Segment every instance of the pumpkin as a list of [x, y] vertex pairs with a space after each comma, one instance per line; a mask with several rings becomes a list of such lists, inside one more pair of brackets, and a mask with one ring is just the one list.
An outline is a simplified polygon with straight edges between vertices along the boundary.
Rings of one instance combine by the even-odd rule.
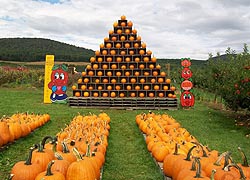
[[110, 95], [112, 98], [116, 97], [116, 93], [115, 92], [111, 92]]
[[89, 97], [89, 92], [85, 91], [83, 94], [84, 97]]
[[[117, 34], [122, 34], [122, 30], [121, 29], [117, 29]], [[118, 48], [118, 47], [117, 46], [117, 48]]]
[[144, 55], [145, 53], [146, 52], [142, 49], [140, 49], [139, 52], [140, 55]]
[[140, 90], [141, 89], [139, 85], [136, 85], [135, 88], [135, 90]]
[[121, 26], [124, 27], [126, 26], [126, 23], [125, 22], [121, 22]]
[[103, 69], [107, 69], [108, 67], [108, 65], [107, 64], [103, 64], [102, 67]]
[[149, 97], [154, 97], [154, 93], [152, 92], [150, 92], [149, 95]]
[[14, 175], [12, 179], [13, 180], [34, 180], [37, 175], [43, 171], [43, 170], [42, 166], [36, 163], [33, 163], [31, 162], [32, 156], [33, 151], [37, 148], [33, 147], [31, 148], [30, 149], [29, 154], [26, 161], [21, 161], [17, 162], [12, 168], [10, 173]]
[[139, 42], [138, 44], [137, 42], [133, 44], [134, 49], [135, 48], [139, 48]]
[[7, 122], [3, 121], [0, 121], [0, 130], [1, 134], [0, 132], [0, 137], [2, 140], [2, 145], [7, 144], [9, 141], [10, 143], [10, 135], [11, 137], [9, 129]]
[[200, 160], [196, 157], [193, 161], [191, 165], [191, 168], [183, 169], [180, 171], [176, 179], [176, 180], [191, 179], [195, 178], [196, 179], [206, 179], [210, 180], [210, 178], [208, 178], [206, 174], [201, 168], [201, 164]]
[[127, 85], [126, 88], [127, 90], [131, 90], [133, 88], [129, 85]]
[[108, 49], [112, 47], [112, 44], [111, 43], [107, 43], [106, 45], [106, 49], [107, 47]]
[[[72, 87], [72, 90], [76, 90], [77, 88], [74, 84]], [[0, 130], [3, 130], [1, 128], [1, 121], [0, 124]], [[0, 131], [2, 132], [4, 131]], [[0, 136], [1, 136], [1, 135], [0, 134]]]
[[130, 94], [131, 97], [135, 97], [137, 95], [133, 92], [131, 93]]
[[146, 48], [146, 43], [142, 43], [141, 46], [142, 48]]
[[95, 57], [91, 57], [90, 60], [91, 63], [94, 63], [96, 59]]
[[141, 82], [142, 84], [145, 83], [146, 80], [143, 78], [141, 78], [140, 80], [140, 84]]
[[151, 60], [154, 64], [157, 60], [156, 57], [152, 57]]
[[134, 41], [136, 39], [132, 36], [130, 36], [129, 39], [130, 41]]
[[100, 48], [104, 48], [105, 47], [103, 43], [101, 43], [100, 46]]
[[106, 60], [108, 62], [112, 62], [113, 58], [112, 60], [112, 57], [107, 57]]
[[117, 65], [116, 64], [112, 64], [111, 67], [113, 69], [117, 69]]
[[117, 57], [116, 60], [116, 62], [122, 62], [122, 58], [121, 57]]
[[68, 169], [66, 177], [67, 180], [74, 180], [91, 179], [96, 179], [96, 174], [94, 169], [91, 163], [88, 159], [83, 159], [79, 152], [74, 147], [73, 151], [76, 157], [77, 157], [77, 161], [72, 163], [71, 163]]
[[50, 162], [49, 161], [47, 168], [47, 170], [43, 172], [42, 172], [36, 176], [35, 180], [42, 180], [40, 179], [47, 180], [65, 180], [65, 178], [63, 174], [59, 172], [56, 171], [52, 173], [52, 169], [51, 171], [52, 165], [53, 165], [55, 161], [54, 160]]
[[103, 58], [102, 57], [98, 57], [97, 60], [100, 64], [103, 60]]
[[145, 94], [142, 92], [140, 92], [139, 95], [139, 97], [143, 98], [144, 96], [145, 98]]
[[119, 76], [117, 77], [121, 76], [121, 72], [119, 71], [117, 71], [116, 74], [116, 76]]
[[132, 27], [133, 26], [133, 22], [132, 21], [128, 21], [127, 24], [127, 26]]
[[126, 48], [130, 48], [130, 44], [129, 43], [125, 43], [124, 47]]
[[61, 156], [62, 156], [63, 159], [71, 163], [76, 161], [76, 159], [75, 155], [71, 152], [70, 151], [66, 143], [66, 142], [63, 141], [62, 144], [62, 151], [58, 151], [57, 153]]
[[120, 50], [120, 55], [124, 55], [122, 56], [126, 55], [126, 51], [122, 50], [121, 52]]
[[[133, 34], [137, 34], [137, 30], [135, 29], [133, 29], [132, 32]], [[137, 35], [137, 39], [138, 41], [142, 39], [141, 38], [139, 35], [139, 39]]]
[[134, 55], [135, 54], [134, 50], [129, 50], [129, 55]]
[[61, 173], [65, 176], [66, 176], [67, 170], [70, 164], [70, 162], [64, 159], [63, 158], [58, 152], [55, 152], [56, 161], [55, 159], [54, 162], [54, 163], [51, 169], [52, 172], [56, 171]]
[[95, 79], [95, 82], [96, 84], [100, 83], [100, 79]]
[[131, 61], [130, 57], [126, 57], [125, 60], [125, 62], [130, 62]]
[[118, 43], [114, 46], [117, 48], [121, 48], [121, 44], [119, 43]]
[[117, 37], [116, 36], [112, 36], [111, 39], [112, 41], [116, 41], [117, 39]]
[[192, 157], [191, 157], [193, 149], [197, 147], [195, 146], [193, 146], [193, 147], [189, 149], [188, 154], [187, 153], [186, 158], [183, 158], [181, 157], [177, 159], [176, 160], [174, 164], [175, 168], [173, 169], [172, 178], [175, 179], [176, 179], [181, 169], [185, 169], [191, 167], [192, 163]]
[[74, 96], [79, 97], [81, 96], [80, 92], [75, 92]]
[[43, 171], [46, 169], [48, 163], [52, 160], [53, 160], [53, 159], [50, 154], [46, 152], [43, 150], [43, 146], [40, 144], [36, 144], [35, 147], [37, 147], [37, 150], [33, 151], [32, 156], [31, 164], [35, 163], [39, 164], [42, 167]]
[[130, 72], [128, 71], [126, 71], [125, 74], [125, 76], [130, 76]]
[[115, 84], [117, 82], [115, 78], [112, 78], [111, 81], [111, 83]]
[[121, 36], [120, 39], [121, 41], [125, 41], [126, 39], [126, 37], [125, 36]]

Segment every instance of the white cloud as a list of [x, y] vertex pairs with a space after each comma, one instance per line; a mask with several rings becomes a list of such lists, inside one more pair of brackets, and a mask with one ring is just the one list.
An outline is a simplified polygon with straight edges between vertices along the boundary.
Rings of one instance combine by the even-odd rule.
[[132, 21], [143, 41], [147, 44], [147, 48], [151, 50], [156, 57], [161, 58], [176, 58], [189, 57], [193, 59], [208, 59], [208, 53], [216, 54], [216, 52], [224, 53], [228, 46], [240, 53], [244, 43], [250, 44], [250, 12], [249, 14], [250, 1], [246, 0], [234, 0], [230, 1], [222, 0], [198, 1], [194, 0], [181, 0], [177, 1], [163, 0], [141, 0], [135, 1], [129, 0], [125, 1], [119, 0], [115, 1], [111, 0], [94, 0], [90, 1], [84, 0], [0, 0], [1, 5], [0, 14], [0, 38], [13, 37], [36, 37], [47, 38], [95, 50], [99, 50], [99, 44], [103, 43], [103, 38], [108, 36], [108, 31], [113, 28], [113, 23], [119, 19], [121, 15], [126, 15], [128, 20]]

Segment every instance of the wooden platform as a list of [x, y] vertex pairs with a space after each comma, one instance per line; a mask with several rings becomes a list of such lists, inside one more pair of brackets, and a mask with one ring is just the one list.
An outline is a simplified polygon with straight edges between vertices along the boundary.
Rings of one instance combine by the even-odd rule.
[[69, 106], [73, 107], [84, 108], [100, 108], [127, 109], [132, 109], [130, 110], [139, 109], [147, 109], [151, 110], [160, 109], [172, 110], [176, 110], [178, 106], [178, 103], [176, 98], [106, 98], [86, 97], [70, 97], [69, 96], [68, 101]]

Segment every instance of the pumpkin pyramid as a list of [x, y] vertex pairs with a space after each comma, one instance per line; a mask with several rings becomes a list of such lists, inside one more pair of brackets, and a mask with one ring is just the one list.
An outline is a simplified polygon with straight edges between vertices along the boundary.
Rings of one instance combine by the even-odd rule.
[[[100, 44], [100, 50], [95, 51], [95, 56], [90, 58], [90, 65], [87, 65], [85, 70], [82, 74], [82, 77], [78, 80], [77, 85], [72, 87], [73, 91], [73, 97], [69, 98], [69, 104], [73, 106], [75, 105], [80, 106], [90, 106], [84, 99], [93, 100], [106, 98], [107, 99], [126, 99], [147, 99], [151, 99], [150, 103], [152, 104], [152, 99], [162, 99], [163, 102], [159, 102], [158, 108], [164, 102], [169, 103], [166, 101], [173, 102], [172, 107], [177, 107], [175, 91], [175, 87], [170, 85], [171, 81], [170, 79], [166, 77], [166, 73], [161, 70], [161, 66], [157, 63], [157, 59], [152, 56], [152, 52], [146, 48], [146, 44], [141, 41], [141, 37], [137, 33], [136, 29], [132, 29], [133, 23], [125, 19], [127, 18], [123, 15], [120, 20], [116, 21], [113, 25], [113, 30], [109, 30], [109, 37], [104, 37], [104, 43]], [[105, 101], [107, 106], [108, 102], [109, 101]], [[136, 104], [136, 101], [131, 104]]]

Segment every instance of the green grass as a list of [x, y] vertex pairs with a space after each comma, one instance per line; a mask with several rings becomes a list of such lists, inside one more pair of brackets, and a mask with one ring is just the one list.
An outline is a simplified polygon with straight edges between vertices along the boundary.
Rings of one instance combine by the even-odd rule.
[[[111, 117], [111, 127], [109, 139], [109, 144], [106, 156], [106, 162], [103, 170], [103, 180], [110, 180], [114, 179], [123, 180], [134, 179], [138, 180], [163, 179], [161, 172], [156, 165], [148, 152], [143, 138], [135, 122], [135, 116], [142, 112], [148, 112], [141, 110], [128, 111], [124, 110], [96, 109], [72, 108], [67, 105], [59, 104], [43, 104], [43, 89], [29, 88], [12, 89], [8, 88], [0, 88], [1, 99], [0, 104], [0, 116], [7, 115], [11, 115], [17, 112], [49, 113], [51, 116], [51, 121], [28, 136], [18, 140], [0, 153], [0, 177], [6, 177], [14, 163], [21, 160], [24, 160], [27, 155], [29, 147], [38, 142], [46, 135], [54, 135], [67, 125], [77, 113], [86, 114], [90, 112], [98, 114], [99, 112], [104, 111]], [[209, 146], [211, 149], [215, 149], [223, 152], [227, 150], [231, 151], [234, 159], [238, 162], [240, 161], [240, 156], [236, 149], [239, 145], [245, 152], [248, 158], [250, 156], [250, 140], [244, 136], [250, 131], [244, 127], [238, 127], [234, 125], [234, 119], [230, 117], [228, 113], [218, 111], [210, 108], [199, 102], [196, 102], [195, 107], [189, 110], [183, 110], [181, 109], [173, 111], [162, 110], [153, 112], [158, 113], [166, 113], [172, 116], [186, 128], [202, 143]]]

